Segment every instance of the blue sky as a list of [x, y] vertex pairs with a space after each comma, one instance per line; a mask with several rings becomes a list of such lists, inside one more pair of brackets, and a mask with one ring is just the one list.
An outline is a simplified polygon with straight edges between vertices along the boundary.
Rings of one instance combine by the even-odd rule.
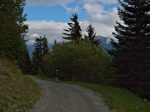
[[118, 21], [117, 10], [117, 0], [26, 0], [26, 5], [24, 11], [25, 14], [27, 14], [27, 19], [26, 24], [30, 25], [29, 26], [29, 29], [28, 38], [30, 38], [29, 44], [33, 44], [35, 37], [42, 35], [46, 35], [50, 43], [53, 43], [54, 40], [61, 41], [63, 41], [62, 37], [62, 33], [64, 28], [67, 28], [67, 22], [70, 22], [70, 18], [73, 13], [77, 13], [79, 17], [79, 21], [84, 35], [87, 26], [91, 24], [93, 25], [98, 36], [99, 35], [110, 37], [112, 37], [112, 33], [114, 30], [113, 25], [114, 27], [115, 22]]
[[[67, 22], [71, 19], [68, 18], [71, 16], [71, 13], [66, 11], [67, 10], [63, 7], [58, 5], [54, 6], [50, 6], [38, 5], [27, 5], [25, 8], [25, 12], [28, 16], [27, 17], [28, 20], [41, 20], [52, 21], [61, 22], [59, 21], [63, 22]], [[82, 20], [86, 20], [87, 18], [87, 13], [86, 15], [85, 11], [81, 10], [77, 12], [80, 18], [78, 19], [82, 21]]]

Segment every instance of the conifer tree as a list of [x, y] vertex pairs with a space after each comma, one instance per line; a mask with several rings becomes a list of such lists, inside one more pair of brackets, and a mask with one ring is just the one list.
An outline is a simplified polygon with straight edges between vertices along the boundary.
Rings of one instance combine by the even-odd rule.
[[150, 88], [148, 93], [148, 90], [150, 82], [150, 69], [149, 71], [150, 65], [150, 13], [149, 15], [150, 9], [150, 1], [148, 0], [122, 0], [124, 1], [119, 0], [120, 5], [122, 6], [118, 8], [118, 14], [120, 18], [124, 23], [124, 25], [118, 22], [116, 26], [115, 27], [116, 33], [113, 33], [116, 39], [118, 39], [118, 42], [112, 42], [114, 47], [114, 49], [110, 52], [114, 57], [114, 64], [117, 69], [118, 74], [119, 74], [118, 78], [119, 84], [128, 88], [134, 91], [141, 93], [150, 98]]
[[79, 15], [75, 14], [71, 16], [73, 17], [69, 18], [71, 19], [72, 23], [68, 23], [69, 27], [68, 29], [64, 29], [65, 33], [62, 33], [66, 36], [62, 38], [64, 38], [64, 39], [77, 42], [78, 41], [82, 39], [82, 36], [81, 31], [82, 31], [78, 21], [78, 16]]
[[42, 71], [42, 69], [44, 65], [42, 64], [44, 64], [43, 60], [43, 56], [47, 54], [48, 52], [48, 42], [46, 37], [44, 36], [45, 37], [40, 36], [39, 38], [36, 38], [34, 46], [35, 46], [35, 51], [34, 49], [32, 60], [33, 67], [33, 71], [36, 75], [37, 74]]
[[46, 36], [44, 34], [43, 41], [43, 55], [45, 55], [49, 52], [48, 43]]
[[54, 46], [58, 43], [57, 40], [54, 40]]
[[24, 35], [26, 32], [28, 28], [27, 25], [24, 24], [25, 18], [24, 14], [23, 16], [24, 0], [1, 0], [0, 3], [0, 23], [1, 27], [0, 34], [0, 54], [3, 55], [4, 55], [12, 59], [18, 59], [19, 55], [20, 57], [20, 51], [21, 53], [23, 49], [21, 50], [20, 48], [24, 48]]
[[95, 30], [92, 25], [89, 25], [86, 30], [88, 34], [86, 35], [85, 36], [85, 40], [97, 46], [100, 44], [98, 39], [97, 41], [96, 39], [96, 35]]
[[16, 62], [23, 71], [24, 67], [22, 66], [27, 66], [25, 62], [24, 64], [24, 61], [30, 62], [29, 57], [25, 43], [24, 38], [26, 31], [27, 33], [28, 27], [28, 26], [24, 24], [25, 19], [25, 15], [23, 15], [24, 4], [24, 0], [0, 0], [0, 23], [1, 27], [0, 32], [0, 56], [3, 56], [8, 58]]
[[24, 50], [20, 56], [18, 62], [18, 64], [23, 73], [29, 73], [27, 74], [31, 73], [32, 70], [31, 69], [32, 65], [31, 67], [31, 61], [27, 48], [25, 43], [23, 50], [24, 48]]

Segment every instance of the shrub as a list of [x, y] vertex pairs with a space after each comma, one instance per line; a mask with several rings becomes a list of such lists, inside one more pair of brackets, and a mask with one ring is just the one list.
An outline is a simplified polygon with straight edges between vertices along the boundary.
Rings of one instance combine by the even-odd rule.
[[92, 45], [89, 43], [81, 42], [77, 42], [79, 43], [69, 43], [57, 44], [54, 46], [52, 51], [46, 56], [45, 55], [45, 60], [48, 64], [49, 69], [49, 73], [53, 75], [55, 74], [56, 69], [58, 70], [59, 78], [65, 80], [72, 80], [88, 82], [97, 83], [103, 83], [107, 81], [108, 82], [110, 78], [112, 81], [113, 73], [113, 69], [111, 66], [111, 59], [109, 55], [101, 48], [97, 46], [93, 45]]

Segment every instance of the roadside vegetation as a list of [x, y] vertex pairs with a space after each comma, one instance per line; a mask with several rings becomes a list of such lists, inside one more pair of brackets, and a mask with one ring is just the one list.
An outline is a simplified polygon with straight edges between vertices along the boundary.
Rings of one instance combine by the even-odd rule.
[[49, 53], [49, 54], [45, 56], [44, 61], [47, 62], [47, 66], [49, 69], [48, 74], [52, 74], [52, 76], [53, 78], [56, 73], [56, 69], [57, 70], [58, 78], [62, 80], [70, 80], [86, 82], [95, 83], [111, 83], [113, 80], [114, 75], [113, 73], [113, 69], [111, 66], [111, 57], [102, 49], [98, 46], [92, 45], [92, 44], [80, 41], [77, 43], [66, 43], [58, 44], [53, 47], [53, 51]]
[[[131, 92], [126, 89], [114, 87], [112, 86], [108, 86], [100, 84], [94, 84], [79, 82], [63, 81], [56, 82], [59, 83], [65, 83], [75, 85], [80, 85], [82, 87], [90, 89], [98, 93], [101, 93], [99, 94], [103, 96], [102, 97], [105, 103], [109, 106], [110, 110], [114, 110], [114, 112], [150, 112], [150, 103], [149, 101], [145, 99], [141, 99], [140, 97], [135, 94]], [[43, 80], [54, 81], [56, 81], [53, 78], [41, 75], [36, 75], [35, 77]]]
[[116, 88], [111, 86], [107, 86], [91, 84], [79, 83], [79, 85], [80, 85], [87, 88], [91, 89], [99, 93], [103, 96], [103, 98], [106, 103], [111, 109], [111, 110], [115, 110], [115, 112], [150, 112], [150, 102], [149, 102], [146, 100], [144, 100], [139, 97], [133, 93], [132, 93], [125, 89]]
[[32, 107], [40, 97], [40, 89], [38, 85], [30, 78], [23, 74], [24, 73], [29, 74], [27, 73], [31, 73], [31, 63], [29, 55], [27, 49], [26, 44], [25, 35], [28, 30], [28, 26], [24, 23], [26, 19], [24, 14], [23, 13], [25, 2], [24, 0], [0, 0], [0, 23], [1, 27], [0, 34], [0, 112], [28, 112], [28, 109]]
[[0, 112], [28, 112], [28, 108], [29, 110], [36, 102], [39, 98], [41, 94], [41, 90], [37, 84], [30, 78], [23, 74], [17, 66], [10, 61], [5, 60], [4, 58], [0, 58], [0, 94]]

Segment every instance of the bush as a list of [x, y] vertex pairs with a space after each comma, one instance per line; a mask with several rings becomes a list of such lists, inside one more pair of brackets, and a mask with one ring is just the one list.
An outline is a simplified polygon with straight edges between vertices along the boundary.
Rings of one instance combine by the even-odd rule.
[[112, 81], [112, 74], [113, 69], [111, 66], [111, 59], [109, 55], [101, 48], [90, 44], [91, 43], [79, 42], [77, 43], [69, 43], [57, 44], [54, 46], [52, 51], [44, 58], [47, 63], [48, 63], [49, 71], [50, 74], [54, 75], [57, 68], [58, 72], [59, 78], [63, 80], [72, 80], [88, 82], [97, 83], [103, 83], [107, 81], [107, 83], [111, 79]]

